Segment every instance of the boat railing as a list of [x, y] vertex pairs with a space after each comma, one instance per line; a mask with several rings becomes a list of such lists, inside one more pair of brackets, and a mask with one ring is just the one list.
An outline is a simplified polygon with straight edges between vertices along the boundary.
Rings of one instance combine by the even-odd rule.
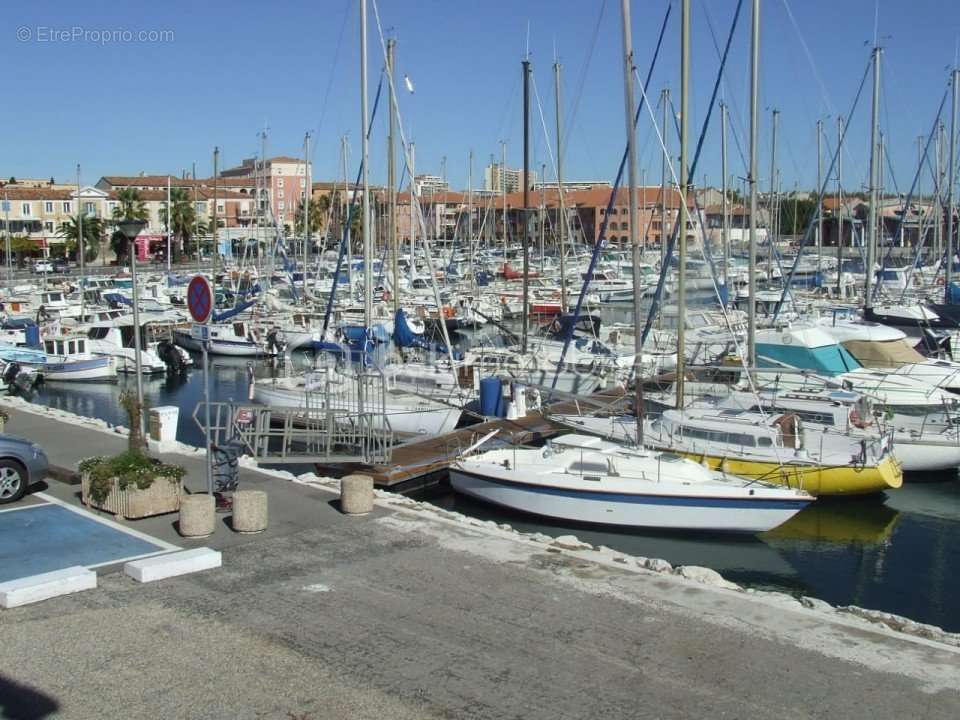
[[222, 446], [238, 440], [255, 460], [272, 463], [337, 463], [386, 464], [390, 462], [393, 437], [386, 414], [385, 383], [381, 372], [367, 369], [359, 371], [346, 393], [341, 386], [331, 387], [329, 381], [306, 393], [303, 404], [298, 407], [280, 407], [243, 403], [209, 402], [210, 427], [204, 428], [205, 407], [203, 401], [196, 406], [192, 416], [213, 446]]

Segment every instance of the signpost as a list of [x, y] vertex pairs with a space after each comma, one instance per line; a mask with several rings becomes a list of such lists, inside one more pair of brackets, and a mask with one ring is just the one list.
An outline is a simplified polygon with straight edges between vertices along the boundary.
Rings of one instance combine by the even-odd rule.
[[208, 352], [209, 340], [209, 320], [213, 312], [214, 300], [214, 294], [210, 283], [205, 276], [201, 274], [193, 277], [188, 286], [187, 293], [187, 303], [190, 314], [194, 321], [191, 333], [192, 337], [200, 342], [202, 352], [203, 374], [204, 430], [206, 453], [206, 470], [208, 493], [213, 496], [213, 471], [211, 445], [210, 421], [209, 372]]

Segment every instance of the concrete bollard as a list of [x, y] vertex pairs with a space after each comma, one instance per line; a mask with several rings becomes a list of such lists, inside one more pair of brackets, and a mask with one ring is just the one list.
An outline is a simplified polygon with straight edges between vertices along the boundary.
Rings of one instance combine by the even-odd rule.
[[213, 495], [205, 494], [184, 495], [181, 499], [179, 518], [179, 531], [182, 536], [192, 538], [206, 537], [212, 534], [215, 528], [215, 499]]
[[345, 514], [354, 515], [366, 514], [372, 511], [374, 495], [373, 491], [374, 485], [373, 480], [370, 476], [356, 474], [346, 476], [341, 479], [341, 509]]
[[256, 533], [264, 531], [267, 527], [268, 509], [267, 493], [263, 491], [251, 490], [238, 490], [233, 493], [233, 500], [232, 527], [234, 531], [244, 533]]

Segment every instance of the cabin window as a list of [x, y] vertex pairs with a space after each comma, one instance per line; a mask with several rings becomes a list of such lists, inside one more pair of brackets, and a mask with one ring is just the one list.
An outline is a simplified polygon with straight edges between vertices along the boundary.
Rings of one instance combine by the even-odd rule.
[[67, 346], [68, 346], [68, 353], [70, 354], [74, 354], [78, 351], [76, 349], [76, 344], [74, 341], [70, 341]]
[[752, 435], [739, 433], [731, 433], [724, 431], [712, 430], [690, 427], [682, 427], [683, 437], [691, 439], [697, 439], [725, 444], [731, 444], [752, 447], [756, 446], [756, 440]]
[[238, 337], [245, 337], [245, 332], [244, 325], [242, 322], [234, 323], [234, 334]]
[[45, 341], [44, 345], [46, 353], [50, 354], [54, 353], [55, 348], [53, 341]]
[[56, 352], [61, 355], [65, 354], [65, 345], [63, 341], [57, 341], [56, 344]]
[[98, 340], [106, 338], [110, 328], [104, 327], [92, 327], [88, 332], [88, 337], [92, 339], [96, 339]]
[[571, 472], [584, 473], [596, 473], [607, 474], [608, 468], [607, 464], [603, 463], [584, 461], [570, 463], [569, 469]]

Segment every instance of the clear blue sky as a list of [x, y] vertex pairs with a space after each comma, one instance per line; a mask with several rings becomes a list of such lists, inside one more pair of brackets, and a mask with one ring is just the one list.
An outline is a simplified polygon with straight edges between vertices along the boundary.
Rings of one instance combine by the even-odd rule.
[[[106, 174], [179, 173], [196, 161], [199, 175], [210, 174], [213, 146], [220, 145], [224, 167], [256, 153], [260, 127], [269, 126], [268, 154], [301, 155], [304, 132], [314, 133], [315, 179], [331, 179], [338, 174], [339, 136], [348, 133], [352, 150], [350, 174], [356, 173], [360, 145], [358, 0], [283, 2], [169, 0], [163, 3], [63, 2], [51, 0], [8, 7], [0, 43], [7, 68], [8, 100], [4, 113], [0, 175], [71, 180], [78, 161], [86, 184]], [[546, 147], [553, 144], [553, 48], [563, 63], [563, 115], [568, 134], [564, 174], [567, 179], [612, 178], [625, 142], [619, 0], [379, 0], [383, 28], [397, 39], [398, 76], [409, 75], [417, 90], [399, 98], [405, 129], [417, 144], [417, 171], [439, 173], [441, 156], [448, 156], [448, 177], [456, 188], [466, 186], [468, 152], [475, 152], [474, 184], [482, 185], [482, 169], [506, 138], [509, 165], [521, 164], [520, 63], [528, 42], [535, 80], [550, 138], [546, 142], [535, 98], [532, 123], [534, 166], [550, 162]], [[779, 155], [784, 188], [812, 186], [816, 178], [815, 122], [824, 118], [833, 148], [837, 112], [847, 113], [867, 63], [874, 30], [875, 0], [762, 0], [761, 184], [769, 183], [770, 107], [782, 110]], [[898, 185], [905, 191], [915, 169], [917, 136], [929, 131], [954, 61], [960, 27], [960, 2], [879, 0], [879, 36], [884, 47], [882, 120]], [[692, 0], [691, 139], [698, 137], [718, 64], [708, 20], [723, 46], [736, 0]], [[741, 145], [746, 152], [750, 1], [745, 1], [727, 69], [724, 89]], [[644, 76], [668, 0], [634, 0], [633, 33], [637, 64]], [[868, 154], [869, 84], [859, 105], [844, 160], [844, 175], [850, 188], [864, 183]], [[655, 100], [664, 85], [679, 95], [679, 5], [675, 0], [667, 36], [649, 91]], [[659, 182], [659, 150], [646, 112], [638, 129], [638, 145], [648, 181]], [[712, 125], [697, 177], [719, 184], [719, 121]], [[379, 114], [371, 143], [372, 180], [385, 180], [385, 113]], [[370, 0], [370, 105], [383, 61]], [[172, 38], [154, 42], [97, 38], [96, 31], [172, 31]], [[735, 141], [730, 138], [730, 173], [745, 175]], [[52, 40], [53, 28], [68, 35], [68, 40]]]

